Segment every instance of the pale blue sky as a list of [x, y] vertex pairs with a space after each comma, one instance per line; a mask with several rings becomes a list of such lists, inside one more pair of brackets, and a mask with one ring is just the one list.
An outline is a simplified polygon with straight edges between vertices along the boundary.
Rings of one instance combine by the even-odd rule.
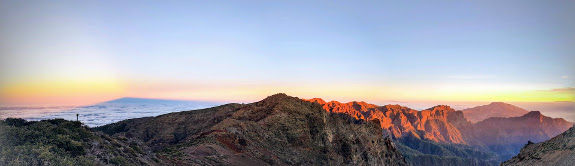
[[463, 2], [446, 1], [424, 2], [388, 1], [153, 1], [0, 1], [1, 70], [2, 84], [32, 81], [39, 79], [82, 79], [89, 77], [118, 79], [127, 84], [138, 84], [142, 82], [160, 82], [149, 86], [158, 86], [167, 82], [174, 84], [194, 84], [193, 86], [213, 86], [217, 89], [232, 84], [239, 86], [288, 86], [292, 89], [302, 86], [328, 85], [333, 84], [344, 85], [413, 89], [431, 88], [457, 91], [467, 88], [491, 89], [508, 88], [519, 90], [546, 90], [573, 87], [575, 75], [575, 1], [487, 1]]

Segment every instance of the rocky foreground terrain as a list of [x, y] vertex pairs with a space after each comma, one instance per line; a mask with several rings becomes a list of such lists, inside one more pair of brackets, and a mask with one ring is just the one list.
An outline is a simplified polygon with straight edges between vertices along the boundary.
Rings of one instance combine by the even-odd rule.
[[75, 166], [114, 165], [164, 165], [148, 147], [139, 140], [120, 137], [110, 136], [101, 132], [95, 132], [79, 122], [60, 119], [45, 120], [34, 122], [29, 122], [22, 119], [15, 119], [10, 118], [0, 121], [0, 165], [20, 165]]
[[[205, 109], [172, 113], [158, 116], [125, 120], [95, 128], [89, 128], [81, 123], [59, 119], [30, 122], [20, 119], [7, 119], [0, 122], [0, 165], [100, 165], [431, 165], [496, 165], [518, 154], [520, 149], [529, 141], [537, 143], [562, 133], [574, 124], [563, 119], [546, 117], [539, 112], [533, 111], [519, 117], [492, 117], [473, 124], [464, 117], [464, 112], [442, 105], [419, 111], [397, 105], [379, 106], [362, 102], [340, 103], [336, 101], [326, 102], [320, 99], [304, 100], [282, 94], [275, 94], [261, 101], [249, 104], [229, 104]], [[535, 152], [541, 148], [529, 145], [521, 153], [527, 152], [530, 148]], [[519, 160], [541, 158], [542, 154], [535, 153], [535, 158], [524, 157]], [[558, 148], [572, 146], [568, 142]], [[564, 157], [560, 160], [564, 163], [569, 161]]]
[[507, 166], [545, 166], [549, 165], [558, 166], [570, 166], [575, 165], [575, 126], [561, 134], [547, 141], [535, 144], [531, 143], [526, 144], [519, 154], [506, 162], [502, 163], [502, 165]]
[[155, 151], [162, 160], [174, 165], [408, 165], [389, 138], [384, 138], [382, 132], [379, 121], [362, 121], [345, 114], [330, 113], [323, 110], [321, 105], [282, 94], [276, 94], [258, 102], [244, 105], [238, 104], [229, 104], [207, 109], [167, 114], [162, 116], [127, 120], [96, 128], [96, 130], [115, 136], [141, 140]]

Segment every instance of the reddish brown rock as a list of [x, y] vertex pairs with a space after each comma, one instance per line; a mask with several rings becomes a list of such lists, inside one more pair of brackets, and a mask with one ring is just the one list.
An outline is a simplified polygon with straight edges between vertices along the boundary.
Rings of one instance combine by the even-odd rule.
[[321, 104], [326, 111], [336, 113], [344, 113], [350, 115], [355, 118], [367, 121], [375, 119], [379, 120], [383, 129], [387, 129], [393, 137], [398, 138], [408, 135], [412, 135], [418, 138], [431, 140], [437, 142], [443, 142], [461, 144], [466, 144], [463, 139], [459, 130], [448, 121], [448, 116], [451, 114], [459, 114], [457, 112], [448, 106], [442, 105], [436, 106], [426, 110], [420, 111], [397, 105], [391, 105], [379, 106], [362, 102], [357, 102], [341, 103], [336, 101], [326, 102], [321, 99], [316, 98], [305, 101], [315, 102]]
[[[371, 106], [364, 103], [353, 103], [339, 107], [332, 113], [328, 113], [318, 104], [304, 101], [284, 94], [276, 94], [258, 102], [243, 105], [237, 104], [231, 104], [199, 110], [172, 113], [154, 117], [127, 120], [97, 128], [109, 134], [116, 135], [125, 135], [131, 138], [140, 139], [151, 146], [174, 165], [399, 165], [409, 165], [389, 138], [383, 137], [379, 123], [371, 121], [360, 122], [346, 113], [335, 113], [352, 108], [363, 110]], [[314, 100], [319, 103], [323, 100]]]

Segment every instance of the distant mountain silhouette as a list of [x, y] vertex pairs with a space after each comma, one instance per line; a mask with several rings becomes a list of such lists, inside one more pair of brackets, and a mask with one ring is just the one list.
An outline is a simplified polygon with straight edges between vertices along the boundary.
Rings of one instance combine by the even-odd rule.
[[528, 113], [529, 111], [510, 104], [505, 103], [501, 102], [494, 102], [487, 105], [479, 106], [462, 110], [466, 119], [471, 121], [473, 124], [491, 117], [516, 117], [521, 116]]
[[218, 102], [201, 101], [189, 100], [176, 100], [162, 99], [142, 98], [128, 97], [125, 97], [105, 102], [103, 103], [160, 103], [164, 104], [183, 103], [188, 103], [207, 104], [214, 104]]
[[500, 155], [500, 159], [504, 161], [516, 155], [526, 142], [531, 141], [536, 143], [547, 140], [569, 129], [574, 124], [561, 118], [553, 118], [542, 115], [539, 111], [532, 111], [520, 117], [503, 118], [499, 117], [493, 117], [482, 121], [475, 124], [475, 129], [478, 134], [477, 141], [481, 143]]

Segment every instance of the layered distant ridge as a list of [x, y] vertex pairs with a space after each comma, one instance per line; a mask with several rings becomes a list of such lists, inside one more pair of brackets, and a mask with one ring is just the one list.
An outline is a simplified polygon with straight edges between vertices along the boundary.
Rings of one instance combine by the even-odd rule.
[[574, 124], [561, 118], [553, 118], [542, 115], [539, 111], [532, 111], [522, 116], [507, 118], [493, 117], [477, 123], [475, 126], [478, 136], [476, 139], [496, 153], [500, 154], [500, 160], [507, 160], [513, 156], [516, 155], [526, 142], [531, 141], [536, 143], [547, 140], [569, 129]]
[[491, 117], [518, 117], [528, 113], [529, 111], [526, 110], [513, 105], [501, 102], [494, 102], [487, 105], [479, 106], [462, 110], [466, 119], [474, 123], [487, 119]]

